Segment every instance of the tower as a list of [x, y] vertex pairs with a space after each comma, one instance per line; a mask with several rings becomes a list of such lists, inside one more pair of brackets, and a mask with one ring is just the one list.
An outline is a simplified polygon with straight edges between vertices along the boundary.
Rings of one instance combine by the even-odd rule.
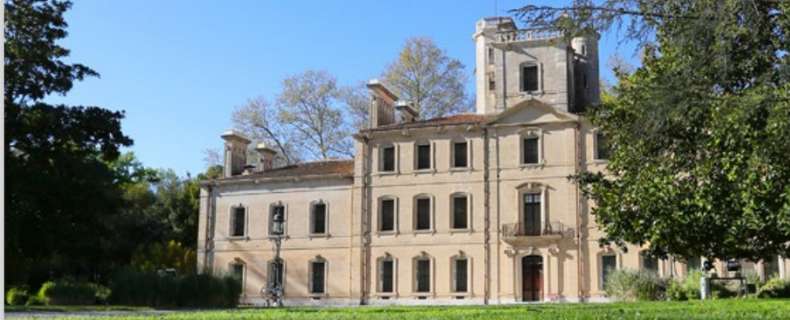
[[588, 104], [599, 102], [598, 57], [598, 34], [566, 40], [559, 31], [547, 29], [519, 29], [511, 17], [488, 17], [477, 22], [474, 37], [476, 51], [476, 109], [478, 114], [496, 114], [527, 100], [535, 99], [566, 112], [582, 112]]

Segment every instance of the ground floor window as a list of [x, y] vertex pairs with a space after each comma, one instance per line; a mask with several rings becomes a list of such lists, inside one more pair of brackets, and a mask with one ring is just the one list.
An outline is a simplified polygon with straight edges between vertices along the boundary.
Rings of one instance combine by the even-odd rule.
[[608, 278], [611, 273], [617, 269], [616, 262], [616, 255], [602, 255], [601, 258], [601, 288], [604, 289]]
[[418, 258], [415, 263], [416, 274], [415, 278], [416, 286], [416, 292], [430, 292], [430, 284], [431, 276], [430, 272], [431, 264], [430, 260], [427, 258]]
[[457, 258], [453, 260], [453, 288], [452, 288], [454, 292], [468, 292], [468, 259], [464, 258]]
[[380, 277], [379, 291], [385, 293], [390, 293], [394, 292], [394, 260], [390, 258], [386, 258], [380, 261], [379, 271]]
[[326, 262], [323, 260], [315, 260], [310, 263], [310, 292], [314, 294], [321, 294], [325, 293], [326, 267]]

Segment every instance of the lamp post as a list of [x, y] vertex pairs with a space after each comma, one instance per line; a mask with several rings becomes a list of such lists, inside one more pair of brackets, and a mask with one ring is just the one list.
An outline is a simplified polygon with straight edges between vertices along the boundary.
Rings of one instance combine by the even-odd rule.
[[278, 307], [282, 306], [283, 291], [282, 282], [282, 260], [280, 256], [281, 246], [284, 235], [284, 213], [281, 207], [276, 207], [272, 219], [272, 228], [270, 238], [274, 243], [275, 256], [271, 272], [267, 290], [272, 301], [272, 306]]

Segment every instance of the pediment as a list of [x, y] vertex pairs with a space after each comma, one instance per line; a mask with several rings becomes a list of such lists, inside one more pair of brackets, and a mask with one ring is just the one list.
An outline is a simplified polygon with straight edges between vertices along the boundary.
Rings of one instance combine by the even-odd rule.
[[532, 99], [521, 102], [515, 106], [510, 108], [496, 116], [488, 124], [520, 124], [566, 122], [575, 122], [579, 120], [579, 117], [573, 114], [558, 110], [551, 106], [538, 100]]

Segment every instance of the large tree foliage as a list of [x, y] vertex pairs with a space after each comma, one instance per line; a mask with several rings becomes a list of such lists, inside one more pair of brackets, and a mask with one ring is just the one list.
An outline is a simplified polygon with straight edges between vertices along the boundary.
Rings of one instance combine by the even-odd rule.
[[451, 58], [429, 38], [417, 37], [407, 39], [397, 59], [390, 64], [384, 73], [383, 79], [387, 85], [402, 100], [411, 102], [423, 118], [439, 117], [471, 110], [472, 105], [465, 89], [467, 78], [464, 66], [459, 60]]
[[581, 173], [575, 177], [585, 194], [596, 202], [593, 211], [596, 222], [607, 234], [603, 242], [646, 244], [655, 255], [702, 256], [713, 258], [749, 258], [755, 260], [778, 254], [790, 256], [790, 104], [790, 2], [729, 0], [659, 1], [612, 0], [596, 5], [589, 1], [576, 1], [572, 7], [560, 8], [528, 6], [518, 10], [517, 15], [534, 25], [560, 28], [570, 36], [593, 31], [602, 32], [613, 26], [625, 24], [630, 37], [643, 43], [643, 65], [631, 73], [621, 73], [613, 96], [591, 111], [591, 120], [608, 136], [613, 152], [605, 174]]
[[83, 65], [63, 62], [69, 51], [56, 43], [67, 35], [63, 14], [71, 5], [66, 1], [13, 0], [5, 2], [5, 117], [6, 139], [4, 143], [6, 167], [6, 269], [9, 282], [23, 281], [24, 274], [31, 272], [34, 267], [45, 273], [57, 268], [89, 273], [96, 271], [106, 251], [102, 243], [111, 235], [106, 223], [121, 204], [120, 192], [114, 182], [114, 172], [104, 163], [118, 157], [120, 147], [131, 145], [133, 141], [122, 133], [120, 122], [124, 114], [96, 107], [74, 107], [47, 104], [41, 100], [51, 94], [65, 94], [71, 89], [73, 82], [98, 73]]

